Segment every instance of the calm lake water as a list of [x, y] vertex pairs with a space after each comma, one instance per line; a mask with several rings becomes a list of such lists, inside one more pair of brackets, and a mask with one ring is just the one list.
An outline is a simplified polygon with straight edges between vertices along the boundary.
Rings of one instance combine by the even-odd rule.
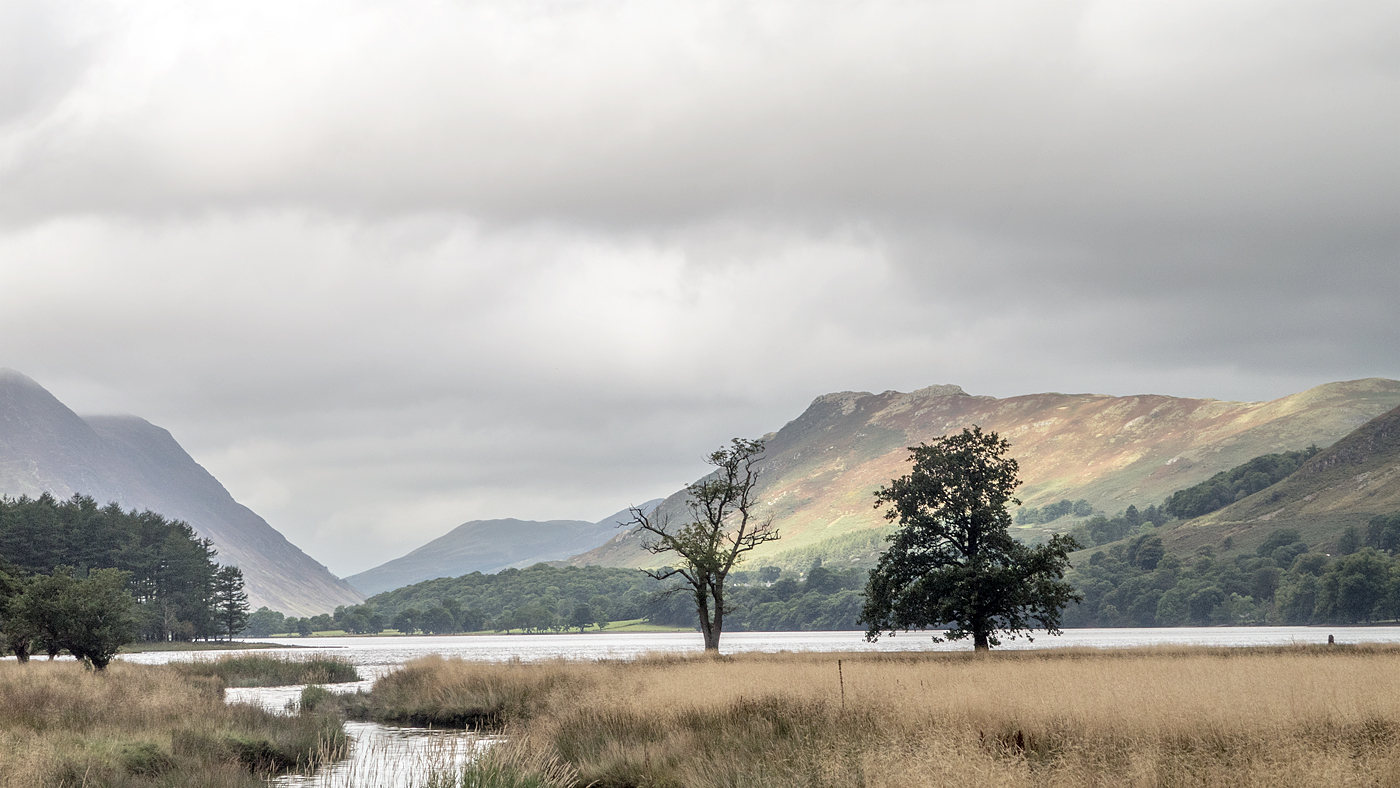
[[[557, 635], [508, 635], [259, 639], [252, 642], [286, 645], [288, 650], [262, 649], [257, 653], [302, 655], [322, 653], [343, 657], [358, 667], [365, 681], [327, 687], [340, 692], [368, 689], [374, 680], [412, 659], [432, 654], [482, 661], [573, 659], [626, 659], [649, 653], [690, 653], [704, 650], [699, 633], [588, 633]], [[272, 782], [279, 788], [410, 788], [422, 784], [429, 770], [461, 765], [497, 739], [464, 732], [392, 727], [369, 723], [346, 723], [353, 744], [351, 757], [314, 775], [289, 775]], [[1116, 648], [1162, 645], [1252, 646], [1326, 643], [1329, 633], [1340, 643], [1400, 643], [1400, 627], [1242, 627], [1111, 629], [1072, 629], [1057, 637], [1042, 636], [1005, 642], [1001, 649]], [[874, 652], [971, 650], [971, 643], [932, 643], [929, 633], [906, 633], [868, 643], [859, 632], [752, 632], [724, 634], [721, 652]], [[226, 690], [227, 701], [254, 703], [281, 712], [298, 698], [302, 686]], [[155, 652], [119, 656], [122, 661], [148, 664], [218, 658], [230, 651]]]
[[[570, 659], [625, 659], [652, 652], [689, 653], [704, 650], [699, 633], [603, 633], [580, 634], [389, 637], [344, 637], [265, 639], [248, 641], [288, 646], [289, 653], [306, 654], [310, 649], [340, 656], [365, 669], [362, 673], [374, 677], [414, 658], [431, 654], [483, 661]], [[1056, 637], [1045, 636], [1004, 642], [1001, 649], [1061, 648], [1068, 647], [1114, 648], [1179, 644], [1222, 646], [1282, 645], [1300, 643], [1325, 643], [1331, 633], [1339, 643], [1400, 643], [1400, 626], [1378, 627], [1232, 627], [1112, 629], [1071, 629]], [[721, 643], [723, 653], [798, 651], [951, 651], [972, 649], [971, 642], [933, 643], [929, 633], [904, 633], [869, 644], [860, 632], [737, 632], [724, 634]], [[227, 652], [154, 652], [119, 656], [129, 662], [155, 664], [174, 660], [213, 659]]]

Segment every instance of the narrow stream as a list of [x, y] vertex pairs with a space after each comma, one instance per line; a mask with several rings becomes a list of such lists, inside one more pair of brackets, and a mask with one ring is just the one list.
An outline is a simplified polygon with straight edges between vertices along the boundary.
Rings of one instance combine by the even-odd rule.
[[[351, 740], [350, 756], [310, 775], [298, 774], [283, 775], [269, 780], [269, 785], [281, 788], [293, 786], [309, 788], [415, 788], [426, 784], [431, 774], [457, 770], [501, 738], [496, 736], [478, 734], [468, 731], [389, 726], [370, 722], [345, 722], [345, 730]], [[229, 688], [224, 692], [228, 703], [249, 703], [277, 713], [293, 713], [304, 685], [262, 688]], [[371, 687], [373, 678], [365, 681], [323, 686], [336, 693], [352, 692]]]

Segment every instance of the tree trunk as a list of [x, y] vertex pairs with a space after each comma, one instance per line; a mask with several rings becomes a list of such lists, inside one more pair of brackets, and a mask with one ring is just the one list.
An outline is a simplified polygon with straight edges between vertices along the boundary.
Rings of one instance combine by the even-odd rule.
[[989, 641], [989, 634], [986, 630], [978, 628], [974, 632], [974, 646], [975, 652], [989, 652], [990, 648]]
[[718, 633], [715, 626], [715, 622], [710, 619], [707, 591], [702, 587], [696, 591], [697, 614], [706, 650], [718, 650]]
[[723, 625], [723, 611], [722, 592], [716, 589], [714, 596], [715, 607], [713, 623], [705, 634], [705, 651], [710, 652], [719, 652], [719, 642]]

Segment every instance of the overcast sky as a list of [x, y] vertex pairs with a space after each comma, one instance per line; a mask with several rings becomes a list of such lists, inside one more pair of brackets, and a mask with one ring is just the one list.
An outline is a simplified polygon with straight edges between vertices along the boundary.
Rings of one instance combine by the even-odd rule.
[[996, 397], [1048, 391], [1270, 399], [1331, 381], [1400, 373], [1400, 3], [1378, 2], [1077, 2], [514, 0], [280, 0], [235, 2], [0, 1], [0, 365], [24, 371], [80, 413], [130, 412], [166, 428], [237, 497], [337, 574], [354, 574], [405, 552], [471, 518], [599, 519], [629, 504], [668, 494], [703, 473], [702, 456], [731, 438], [775, 431], [823, 392], [956, 385]]

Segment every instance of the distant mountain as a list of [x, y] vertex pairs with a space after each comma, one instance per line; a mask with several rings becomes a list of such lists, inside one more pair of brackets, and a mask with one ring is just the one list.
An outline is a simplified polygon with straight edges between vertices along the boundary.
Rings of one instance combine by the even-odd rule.
[[[446, 534], [401, 557], [345, 579], [368, 596], [439, 577], [455, 577], [473, 572], [492, 573], [511, 567], [524, 568], [540, 562], [557, 561], [598, 546], [616, 535], [619, 525], [631, 520], [627, 509], [596, 523], [575, 520], [525, 521], [514, 519], [480, 520], [464, 523]], [[643, 510], [654, 508], [662, 499], [657, 499], [640, 505]]]
[[[907, 448], [975, 424], [1009, 439], [1025, 483], [1018, 495], [1029, 507], [1065, 499], [1088, 499], [1095, 508], [1114, 514], [1131, 505], [1160, 504], [1167, 495], [1263, 454], [1329, 445], [1371, 419], [1400, 405], [1400, 382], [1380, 378], [1328, 384], [1270, 402], [1234, 402], [1153, 395], [1125, 396], [1038, 394], [1001, 399], [969, 395], [957, 386], [936, 386], [909, 393], [842, 392], [818, 397], [801, 416], [769, 436], [759, 495], [778, 525], [783, 538], [756, 551], [753, 559], [782, 563], [784, 557], [819, 558], [841, 565], [870, 562], [886, 522], [872, 506], [874, 489], [907, 472]], [[577, 565], [648, 566], [657, 560], [640, 548], [641, 536], [629, 532], [569, 561]], [[684, 490], [665, 499], [661, 511], [684, 517]], [[1028, 540], [1042, 539], [1055, 524], [1020, 527], [1018, 534]]]
[[1333, 551], [1346, 528], [1355, 527], [1363, 539], [1371, 516], [1400, 513], [1400, 407], [1376, 417], [1310, 459], [1287, 478], [1218, 511], [1184, 523], [1162, 534], [1167, 548], [1184, 555], [1205, 544], [1217, 546], [1228, 539], [1232, 549], [1251, 552], [1275, 530], [1292, 529], [1314, 550]]
[[0, 369], [0, 495], [36, 497], [46, 491], [63, 500], [75, 494], [87, 494], [102, 504], [115, 501], [125, 509], [150, 510], [186, 522], [217, 546], [219, 562], [238, 566], [243, 572], [250, 603], [255, 608], [265, 605], [288, 614], [310, 615], [361, 602], [364, 596], [306, 555], [254, 512], [234, 500], [225, 488], [183, 450], [168, 431], [133, 416], [79, 417], [33, 380], [13, 370]]

